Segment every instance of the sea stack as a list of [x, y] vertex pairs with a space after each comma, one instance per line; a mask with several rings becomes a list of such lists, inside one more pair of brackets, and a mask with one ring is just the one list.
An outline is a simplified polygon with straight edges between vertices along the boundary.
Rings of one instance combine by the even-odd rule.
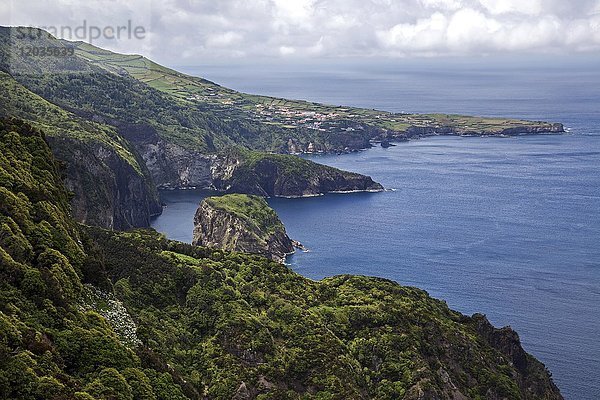
[[283, 263], [286, 256], [294, 251], [293, 241], [289, 238], [282, 223], [274, 210], [270, 208], [264, 198], [256, 196], [240, 194], [229, 194], [222, 196], [205, 198], [200, 204], [195, 214], [194, 223], [193, 244], [225, 250], [248, 253], [259, 254], [278, 262]]

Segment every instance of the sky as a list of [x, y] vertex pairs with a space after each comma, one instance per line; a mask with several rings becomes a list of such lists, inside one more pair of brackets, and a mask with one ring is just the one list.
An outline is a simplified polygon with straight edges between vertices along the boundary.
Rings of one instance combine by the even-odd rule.
[[58, 36], [73, 40], [82, 39], [115, 51], [142, 54], [168, 65], [192, 65], [273, 60], [308, 60], [358, 58], [400, 58], [471, 57], [539, 55], [600, 55], [600, 0], [187, 0], [26, 0], [3, 0], [0, 4], [0, 25], [45, 27]]

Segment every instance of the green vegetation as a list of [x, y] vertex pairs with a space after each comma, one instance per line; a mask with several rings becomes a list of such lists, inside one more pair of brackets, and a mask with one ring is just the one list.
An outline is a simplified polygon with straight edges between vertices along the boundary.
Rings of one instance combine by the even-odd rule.
[[277, 165], [286, 175], [307, 178], [321, 174], [325, 171], [329, 173], [338, 172], [340, 173], [345, 177], [359, 176], [359, 174], [340, 170], [332, 167], [312, 162], [308, 160], [295, 156], [280, 154], [271, 154], [255, 152], [249, 152], [247, 158], [245, 158], [244, 163], [248, 168], [254, 169], [262, 163], [267, 162]]
[[[548, 131], [559, 129], [550, 123], [437, 114], [424, 115], [402, 114], [245, 94], [218, 85], [205, 79], [189, 76], [159, 65], [141, 56], [117, 54], [82, 42], [69, 42], [55, 39], [41, 31], [35, 40], [21, 37], [9, 28], [1, 28], [0, 33], [0, 51], [10, 63], [6, 68], [24, 86], [46, 99], [87, 119], [96, 120], [117, 128], [126, 138], [128, 132], [137, 127], [149, 128], [160, 137], [189, 149], [205, 152], [215, 152], [237, 146], [249, 149], [281, 153], [346, 151], [368, 148], [370, 139], [403, 138], [436, 132], [463, 134], [499, 134], [504, 132]], [[39, 46], [56, 46], [74, 50], [74, 56], [67, 59], [53, 57], [23, 58], [17, 50], [32, 44]]]
[[[262, 257], [220, 251], [174, 242], [149, 229], [118, 233], [75, 224], [68, 215], [68, 195], [62, 185], [57, 165], [43, 135], [27, 124], [11, 119], [0, 121], [0, 397], [19, 399], [226, 399], [233, 398], [288, 399], [334, 399], [447, 398], [460, 392], [470, 398], [555, 399], [561, 398], [542, 365], [530, 356], [514, 358], [524, 353], [509, 331], [494, 330], [483, 317], [466, 317], [448, 309], [445, 303], [431, 298], [423, 291], [376, 278], [341, 276], [314, 282]], [[237, 210], [247, 200], [234, 196], [220, 203]], [[135, 322], [134, 336], [122, 332]], [[503, 345], [495, 348], [494, 337]]]
[[[221, 155], [229, 153], [252, 155], [240, 170], [224, 176], [225, 180], [234, 179], [221, 186], [220, 177], [205, 179], [207, 185], [233, 188], [237, 191], [263, 195], [296, 195], [313, 190], [337, 190], [334, 186], [306, 188], [311, 173], [327, 172], [328, 176], [344, 177], [348, 174], [291, 157], [274, 157], [263, 154], [263, 161], [255, 162], [260, 155], [247, 149], [288, 151], [289, 143], [308, 141], [316, 131], [290, 130], [256, 120], [230, 107], [206, 107], [152, 87], [141, 74], [149, 69], [157, 74], [169, 74], [173, 72], [138, 56], [117, 55], [85, 44], [60, 41], [41, 31], [33, 30], [34, 37], [20, 37], [15, 28], [0, 28], [0, 53], [5, 61], [0, 72], [0, 94], [5, 100], [0, 106], [0, 116], [21, 118], [51, 136], [54, 153], [67, 164], [67, 184], [74, 194], [72, 203], [75, 215], [80, 221], [111, 228], [124, 229], [134, 226], [146, 226], [151, 215], [160, 211], [154, 180], [174, 187], [182, 183], [176, 178], [185, 172], [187, 158], [214, 153]], [[73, 57], [23, 57], [18, 50], [33, 45], [78, 49]], [[267, 163], [281, 175], [264, 177], [260, 171], [248, 170]], [[170, 145], [179, 156], [174, 163], [162, 158]], [[343, 141], [326, 132], [326, 140], [342, 147]], [[275, 188], [270, 182], [289, 182], [288, 188]], [[328, 182], [342, 182], [341, 191], [349, 187], [342, 178]], [[200, 85], [215, 85], [210, 82], [193, 78]], [[149, 171], [146, 161], [158, 158]], [[204, 172], [193, 170], [192, 176], [200, 176]], [[193, 168], [211, 168], [201, 163]], [[362, 146], [369, 140], [361, 136]], [[110, 65], [100, 61], [108, 59], [112, 60]], [[251, 181], [242, 181], [242, 177], [251, 177]], [[299, 171], [302, 175], [292, 176]]]
[[[134, 315], [139, 315], [139, 336], [144, 343], [153, 343], [153, 350], [167, 360], [198, 392], [205, 390], [209, 398], [231, 398], [243, 386], [252, 394], [274, 399], [291, 398], [418, 398], [413, 392], [420, 388], [432, 398], [439, 398], [451, 392], [444, 378], [446, 372], [459, 390], [472, 398], [484, 397], [492, 391], [503, 397], [516, 399], [526, 397], [513, 376], [519, 376], [510, 360], [489, 346], [477, 333], [475, 321], [451, 311], [444, 303], [429, 298], [425, 292], [375, 278], [342, 276], [314, 282], [301, 277], [283, 266], [258, 257], [210, 250], [168, 241], [154, 232], [111, 233], [94, 229], [88, 232], [102, 251], [95, 256], [103, 260], [107, 278], [114, 281], [115, 290]], [[540, 364], [532, 362], [532, 368], [544, 370]]]
[[228, 194], [221, 196], [209, 197], [204, 200], [212, 207], [216, 209], [222, 210], [237, 217], [253, 228], [250, 232], [262, 232], [270, 234], [274, 232], [278, 229], [285, 229], [274, 210], [270, 208], [264, 198], [256, 196], [241, 194]]
[[[81, 243], [79, 228], [68, 215], [68, 195], [64, 189], [53, 156], [42, 135], [30, 126], [14, 119], [0, 120], [0, 399], [49, 399], [86, 398], [109, 399], [157, 398], [162, 388], [163, 399], [170, 398], [168, 392], [180, 390], [168, 373], [152, 370], [145, 371], [139, 358], [134, 351], [122, 344], [107, 321], [92, 310], [82, 311], [78, 303], [85, 291], [82, 282], [92, 265]], [[137, 397], [144, 389], [156, 387], [155, 395], [148, 397]]]
[[20, 84], [10, 75], [0, 71], [0, 95], [3, 100], [0, 104], [0, 116], [12, 116], [27, 121], [37, 128], [43, 130], [48, 136], [72, 138], [84, 142], [94, 142], [112, 149], [125, 161], [133, 167], [138, 173], [142, 175], [142, 168], [134, 155], [129, 143], [122, 138], [114, 129], [108, 126], [83, 119], [53, 104], [41, 97], [33, 93]]

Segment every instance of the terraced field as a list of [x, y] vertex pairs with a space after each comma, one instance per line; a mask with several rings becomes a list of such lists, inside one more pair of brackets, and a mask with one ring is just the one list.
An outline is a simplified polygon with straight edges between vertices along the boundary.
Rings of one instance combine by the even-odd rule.
[[[138, 55], [126, 55], [118, 54], [83, 43], [77, 43], [76, 54], [98, 66], [114, 73], [127, 74], [174, 98], [183, 103], [218, 111], [226, 111], [231, 118], [243, 118], [284, 128], [305, 128], [335, 132], [341, 129], [335, 125], [341, 121], [351, 121], [357, 124], [365, 124], [386, 131], [391, 131], [391, 137], [404, 134], [411, 128], [423, 128], [429, 133], [477, 134], [484, 135], [502, 134], [508, 131], [528, 133], [532, 129], [538, 131], [553, 131], [559, 129], [546, 122], [439, 114], [404, 114], [349, 107], [332, 106], [311, 102], [240, 93], [204, 79], [183, 74], [158, 64]], [[344, 126], [346, 130], [350, 127]]]

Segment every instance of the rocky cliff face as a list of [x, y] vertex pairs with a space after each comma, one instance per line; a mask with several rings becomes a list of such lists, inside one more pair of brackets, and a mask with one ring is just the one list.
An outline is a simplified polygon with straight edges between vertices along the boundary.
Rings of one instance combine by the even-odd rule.
[[523, 393], [528, 393], [530, 398], [562, 399], [559, 390], [552, 380], [549, 372], [543, 364], [525, 351], [522, 346], [518, 334], [508, 326], [500, 329], [494, 327], [483, 314], [475, 314], [472, 318], [472, 322], [475, 326], [476, 330], [488, 343], [492, 347], [500, 352], [505, 357], [509, 360], [519, 374], [518, 383]]
[[124, 230], [136, 227], [144, 227], [149, 226], [151, 217], [160, 214], [162, 210], [156, 190], [149, 175], [136, 170], [113, 150], [96, 142], [87, 142], [65, 137], [48, 137], [49, 142], [56, 157], [65, 164], [65, 184], [68, 190], [74, 194], [71, 201], [72, 213], [75, 219], [85, 224], [99, 226], [110, 229]]
[[118, 123], [119, 133], [134, 146], [144, 161], [157, 187], [164, 189], [172, 189], [194, 187], [215, 189], [213, 182], [217, 179], [225, 179], [230, 170], [236, 166], [236, 161], [214, 154], [206, 154], [192, 148], [186, 148], [174, 143], [165, 140], [158, 135], [155, 128], [149, 125], [139, 125]]
[[269, 207], [264, 199], [254, 196], [236, 194], [204, 199], [197, 210], [194, 220], [193, 244], [226, 250], [263, 255], [277, 262], [283, 262], [286, 255], [294, 251], [293, 243], [286, 233], [285, 228], [273, 210]]
[[384, 188], [367, 176], [348, 172], [325, 166], [290, 155], [277, 154], [224, 152], [217, 154], [206, 154], [168, 142], [159, 137], [151, 127], [146, 128], [129, 126], [126, 130], [120, 128], [120, 133], [133, 144], [143, 159], [157, 187], [171, 189], [193, 187], [213, 189], [231, 193], [240, 193], [271, 197], [294, 197], [311, 196], [333, 192], [380, 191]]

